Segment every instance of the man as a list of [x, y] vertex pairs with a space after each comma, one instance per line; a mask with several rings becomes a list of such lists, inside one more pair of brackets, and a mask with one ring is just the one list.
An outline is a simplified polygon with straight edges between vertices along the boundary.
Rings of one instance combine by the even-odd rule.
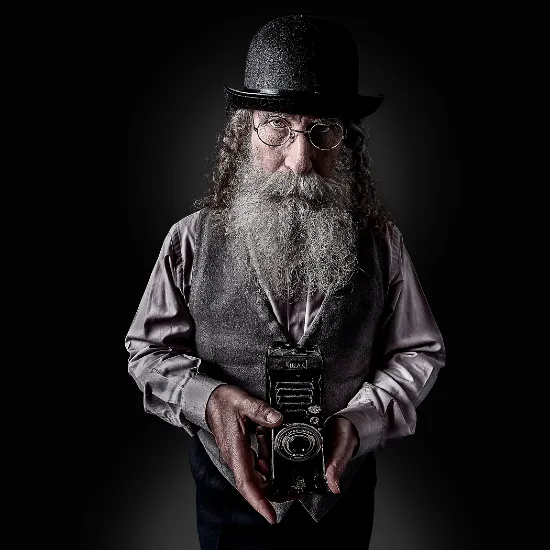
[[[376, 476], [373, 452], [391, 440], [414, 433], [417, 407], [430, 390], [444, 361], [444, 343], [421, 289], [399, 231], [381, 204], [373, 183], [361, 120], [377, 109], [383, 98], [358, 95], [358, 55], [354, 40], [341, 26], [322, 18], [298, 15], [279, 18], [264, 25], [255, 35], [248, 50], [243, 91], [225, 87], [229, 118], [219, 144], [219, 160], [213, 176], [213, 189], [197, 211], [172, 225], [126, 338], [130, 372], [143, 393], [145, 410], [192, 434], [191, 468], [197, 487], [197, 520], [201, 548], [303, 548], [304, 544], [321, 548], [335, 535], [341, 541], [358, 537], [363, 548], [368, 547], [372, 529]], [[269, 494], [273, 464], [271, 429], [284, 426], [287, 415], [268, 403], [266, 353], [278, 341], [294, 349], [321, 349], [323, 360], [321, 432], [327, 490], [314, 492], [289, 491], [286, 497], [274, 498]]]

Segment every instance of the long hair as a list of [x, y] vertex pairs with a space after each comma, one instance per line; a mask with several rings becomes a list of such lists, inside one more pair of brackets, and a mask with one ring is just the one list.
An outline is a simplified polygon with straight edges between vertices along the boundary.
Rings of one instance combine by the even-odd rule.
[[[252, 111], [245, 109], [228, 110], [224, 129], [218, 136], [214, 154], [214, 163], [208, 176], [210, 187], [206, 195], [194, 202], [194, 207], [199, 208], [207, 207], [219, 212], [229, 209], [236, 182], [235, 175], [240, 163], [248, 159], [250, 134], [252, 130]], [[355, 183], [354, 190], [356, 207], [355, 218], [359, 227], [371, 226], [378, 229], [387, 221], [393, 222], [393, 218], [381, 203], [371, 170], [371, 159], [368, 149], [368, 139], [360, 120], [349, 120], [345, 122], [346, 137], [343, 143], [344, 147], [341, 157], [353, 175]]]

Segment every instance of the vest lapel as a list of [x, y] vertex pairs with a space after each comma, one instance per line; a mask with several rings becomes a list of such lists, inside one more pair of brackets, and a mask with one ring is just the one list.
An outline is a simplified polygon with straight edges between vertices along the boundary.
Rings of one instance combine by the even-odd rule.
[[333, 295], [333, 289], [334, 285], [331, 285], [327, 291], [319, 308], [313, 320], [308, 327], [300, 339], [298, 343], [299, 346], [306, 346], [309, 340], [317, 330], [321, 320], [323, 314], [327, 307], [328, 302], [330, 301]]

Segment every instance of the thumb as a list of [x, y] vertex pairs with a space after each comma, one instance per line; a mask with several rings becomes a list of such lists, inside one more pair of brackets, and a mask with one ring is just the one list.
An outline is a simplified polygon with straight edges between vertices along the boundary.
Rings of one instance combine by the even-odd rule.
[[328, 486], [332, 493], [337, 494], [341, 492], [339, 484], [340, 478], [344, 468], [341, 467], [341, 463], [337, 462], [331, 461], [326, 468], [326, 477]]
[[245, 415], [257, 424], [267, 427], [272, 427], [278, 425], [282, 420], [282, 414], [268, 405], [268, 404], [261, 400], [250, 397], [245, 402], [243, 411]]

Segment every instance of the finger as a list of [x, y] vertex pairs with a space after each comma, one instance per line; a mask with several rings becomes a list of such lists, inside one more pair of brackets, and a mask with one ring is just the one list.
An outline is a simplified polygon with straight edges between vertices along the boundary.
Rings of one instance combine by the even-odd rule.
[[269, 439], [270, 435], [268, 430], [264, 427], [260, 426], [256, 428], [256, 433], [258, 445], [258, 455], [260, 459], [269, 460], [270, 454]]
[[254, 469], [258, 472], [264, 477], [268, 476], [269, 474], [269, 464], [268, 460], [261, 458], [255, 453], [254, 454]]
[[340, 481], [341, 472], [337, 464], [331, 463], [326, 467], [326, 473], [327, 483], [331, 492], [335, 494], [340, 494], [339, 479]]
[[265, 485], [263, 476], [254, 470], [254, 455], [246, 440], [239, 440], [237, 445], [235, 446], [230, 454], [230, 466], [234, 474], [236, 486], [238, 490], [257, 512], [261, 514], [268, 522], [272, 524], [276, 523], [276, 514], [274, 508], [265, 497]]
[[353, 447], [348, 440], [344, 439], [343, 441], [334, 443], [332, 447], [332, 451], [326, 463], [326, 472], [327, 482], [331, 491], [336, 494], [340, 492], [339, 481], [340, 483], [340, 478], [353, 454]]
[[250, 476], [239, 476], [236, 485], [238, 490], [257, 512], [261, 514], [270, 524], [276, 524], [276, 514], [274, 509], [270, 502], [265, 497], [265, 491], [269, 485], [263, 476], [257, 472], [253, 472]]
[[271, 407], [262, 400], [250, 397], [243, 400], [241, 410], [244, 415], [256, 423], [263, 426], [270, 427], [277, 426], [282, 421], [282, 417], [281, 413]]
[[339, 484], [341, 475], [342, 475], [353, 453], [353, 448], [349, 442], [349, 441], [345, 439], [332, 443], [332, 450], [326, 464], [326, 472], [327, 482], [331, 491], [336, 494], [340, 492]]
[[268, 461], [262, 459], [258, 459], [260, 460], [257, 460], [255, 466], [255, 470], [262, 474], [264, 476], [268, 476], [270, 472], [269, 463]]
[[327, 427], [326, 438], [328, 453], [327, 452], [326, 471], [327, 482], [331, 491], [336, 494], [340, 492], [339, 482], [340, 478], [353, 454], [358, 443], [358, 437], [355, 429], [352, 423], [348, 419], [335, 417]]
[[256, 462], [256, 470], [260, 472], [266, 476], [269, 474], [270, 455], [268, 430], [265, 427], [259, 426], [256, 431], [257, 440], [258, 444], [258, 456]]
[[261, 474], [259, 474], [259, 479], [260, 487], [263, 493], [269, 488], [270, 484], [269, 480], [263, 475]]

